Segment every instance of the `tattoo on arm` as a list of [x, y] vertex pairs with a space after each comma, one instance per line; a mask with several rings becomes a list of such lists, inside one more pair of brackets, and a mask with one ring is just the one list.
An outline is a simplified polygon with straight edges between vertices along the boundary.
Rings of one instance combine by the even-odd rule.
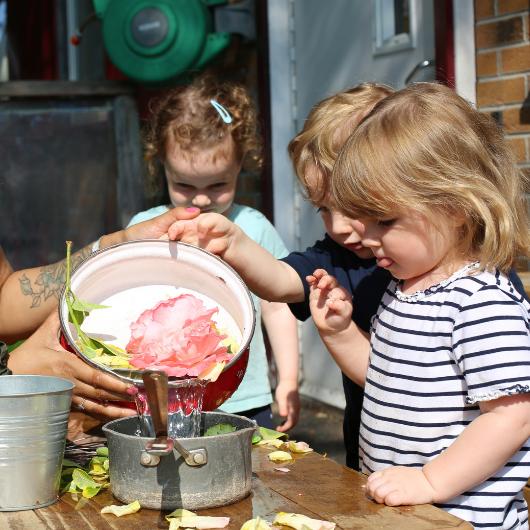
[[[33, 283], [26, 273], [22, 274], [19, 281], [22, 294], [32, 298], [31, 308], [39, 307], [43, 303], [52, 296], [58, 300], [66, 278], [66, 260], [61, 261], [41, 268], [35, 277]], [[72, 269], [74, 269], [87, 257], [91, 254], [91, 245], [90, 245], [71, 255], [72, 263]]]

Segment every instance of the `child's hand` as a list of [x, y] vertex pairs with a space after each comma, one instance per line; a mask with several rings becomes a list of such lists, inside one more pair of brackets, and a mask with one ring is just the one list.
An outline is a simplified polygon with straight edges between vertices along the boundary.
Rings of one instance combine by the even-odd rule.
[[424, 504], [436, 502], [435, 495], [435, 491], [425, 476], [421, 469], [401, 466], [394, 466], [381, 471], [377, 471], [373, 473], [368, 477], [366, 489], [369, 496], [373, 498], [376, 502], [385, 504], [389, 506]]
[[275, 429], [280, 432], [285, 432], [294, 427], [298, 422], [300, 410], [300, 404], [298, 388], [298, 382], [289, 380], [280, 380], [277, 385], [275, 392], [275, 400], [277, 404], [279, 416], [287, 419]]
[[350, 293], [338, 284], [337, 280], [322, 269], [316, 269], [312, 275], [306, 277], [310, 287], [310, 296], [309, 300], [311, 313], [316, 326], [320, 332], [330, 332], [335, 333], [345, 330], [351, 322], [352, 308], [352, 302]]
[[168, 229], [168, 235], [170, 240], [177, 240], [197, 246], [222, 257], [232, 242], [234, 237], [237, 232], [237, 226], [221, 214], [213, 213], [205, 213], [194, 219], [174, 222]]

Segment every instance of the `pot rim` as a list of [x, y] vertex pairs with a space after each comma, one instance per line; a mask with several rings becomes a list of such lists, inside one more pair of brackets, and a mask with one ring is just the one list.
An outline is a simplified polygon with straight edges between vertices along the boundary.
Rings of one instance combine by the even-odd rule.
[[[234, 414], [217, 411], [202, 411], [200, 416], [207, 415], [213, 415], [227, 417], [236, 417], [252, 424], [254, 424], [228, 433], [219, 434], [206, 437], [202, 436], [181, 438], [177, 438], [179, 442], [190, 442], [205, 439], [203, 438], [214, 439], [221, 437], [232, 437], [236, 436], [240, 433], [246, 432], [250, 430], [254, 432], [257, 430], [258, 426], [256, 421], [246, 417]], [[129, 439], [144, 441], [147, 442], [156, 438], [125, 434], [112, 429], [112, 426], [118, 423], [126, 421], [131, 421], [140, 417], [139, 415], [138, 415], [115, 419], [108, 422], [103, 425], [102, 429], [106, 437], [108, 432]]]

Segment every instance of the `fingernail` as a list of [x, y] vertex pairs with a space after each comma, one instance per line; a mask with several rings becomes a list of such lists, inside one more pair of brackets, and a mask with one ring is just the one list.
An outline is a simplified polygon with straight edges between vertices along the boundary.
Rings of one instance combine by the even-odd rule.
[[133, 396], [139, 393], [137, 387], [133, 386], [132, 386], [128, 388], [127, 387], [126, 393], [129, 395]]
[[199, 210], [199, 208], [195, 207], [190, 207], [186, 208], [186, 211], [191, 212], [195, 212]]

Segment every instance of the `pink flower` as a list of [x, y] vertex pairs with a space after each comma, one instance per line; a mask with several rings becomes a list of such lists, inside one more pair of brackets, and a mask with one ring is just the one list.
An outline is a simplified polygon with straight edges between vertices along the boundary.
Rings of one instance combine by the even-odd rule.
[[130, 362], [135, 368], [162, 370], [171, 376], [198, 376], [202, 373], [211, 369], [218, 363], [228, 361], [232, 357], [220, 342], [227, 337], [217, 331], [211, 318], [219, 309], [207, 309], [200, 299], [190, 294], [184, 294], [157, 304], [153, 309], [145, 310], [135, 322], [131, 324], [131, 338], [125, 349], [131, 354]]

